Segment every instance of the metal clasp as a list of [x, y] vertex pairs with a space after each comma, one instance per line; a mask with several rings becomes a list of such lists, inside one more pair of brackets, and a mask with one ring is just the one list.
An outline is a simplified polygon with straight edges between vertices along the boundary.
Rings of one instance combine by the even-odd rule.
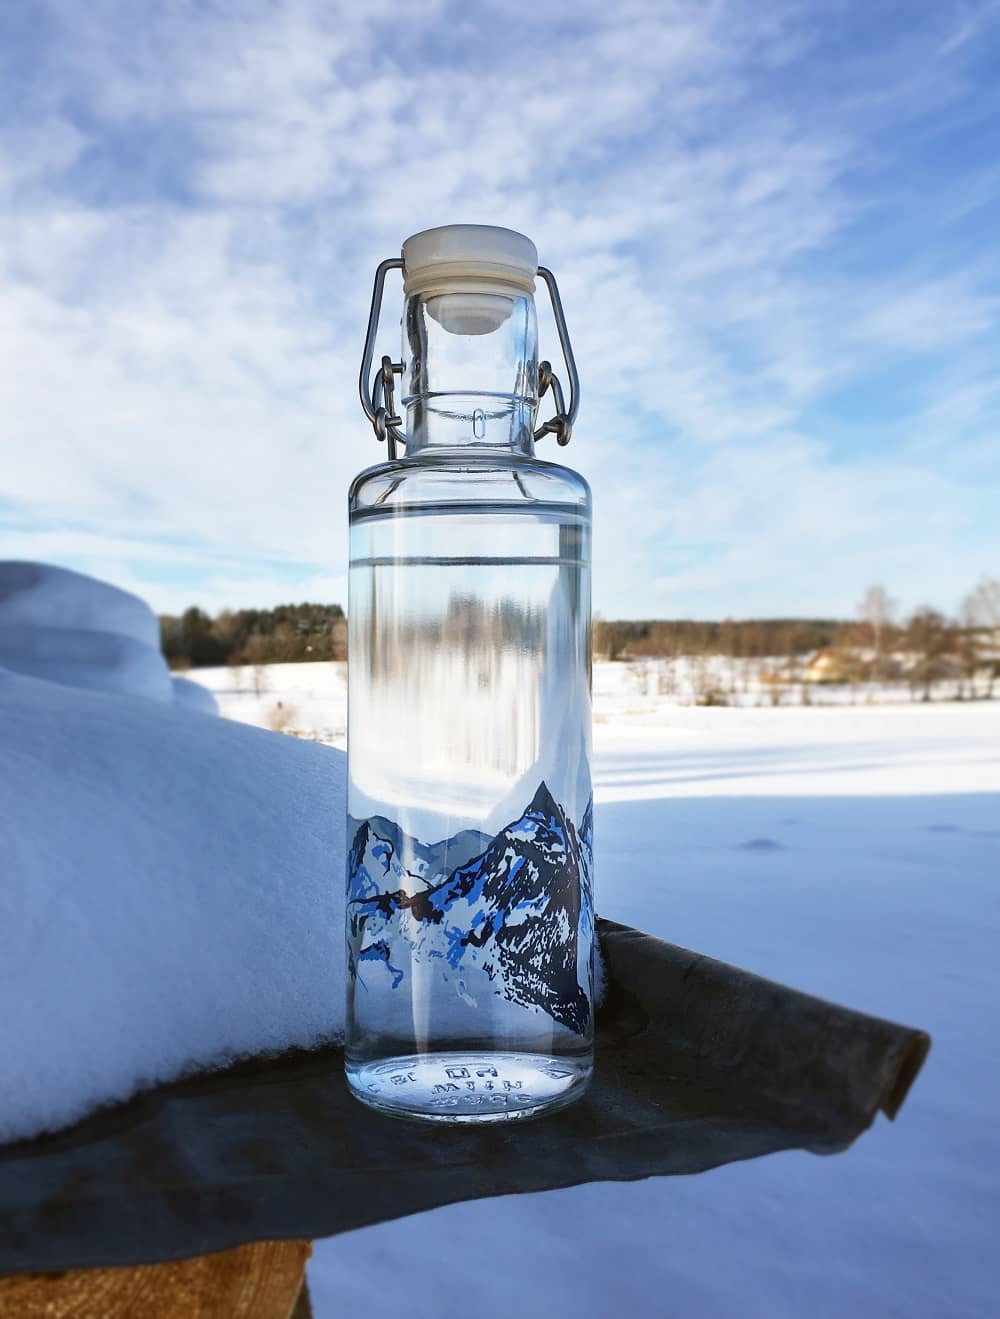
[[[403, 268], [402, 258], [384, 259], [376, 269], [366, 338], [359, 380], [359, 391], [363, 409], [380, 441], [387, 440], [389, 460], [396, 460], [398, 444], [407, 444], [401, 417], [394, 412], [394, 376], [403, 374], [403, 362], [393, 362], [388, 355], [382, 357], [380, 367], [369, 385], [386, 275], [390, 270]], [[551, 271], [541, 265], [536, 272], [547, 287], [568, 375], [570, 398], [567, 408], [560, 382], [548, 360], [540, 361], [538, 371], [539, 401], [551, 389], [556, 413], [533, 433], [536, 441], [555, 433], [559, 446], [569, 444], [579, 407], [580, 388], [577, 370], [556, 280]]]
[[549, 433], [554, 433], [560, 446], [566, 446], [570, 441], [579, 406], [580, 388], [577, 370], [556, 280], [551, 271], [544, 267], [539, 267], [537, 272], [548, 288], [557, 330], [568, 374], [570, 397], [569, 408], [566, 407], [561, 384], [553, 372], [550, 362], [546, 360], [539, 362], [539, 400], [551, 386], [555, 406], [555, 415], [533, 433], [536, 441]]
[[369, 389], [369, 380], [378, 328], [386, 274], [391, 270], [404, 268], [402, 258], [383, 259], [376, 270], [366, 338], [359, 380], [359, 390], [363, 410], [373, 426], [377, 440], [388, 442], [388, 456], [390, 461], [397, 459], [397, 444], [406, 444], [406, 438], [401, 429], [403, 419], [394, 413], [394, 376], [403, 372], [403, 362], [393, 363], [389, 356], [383, 356], [379, 371]]

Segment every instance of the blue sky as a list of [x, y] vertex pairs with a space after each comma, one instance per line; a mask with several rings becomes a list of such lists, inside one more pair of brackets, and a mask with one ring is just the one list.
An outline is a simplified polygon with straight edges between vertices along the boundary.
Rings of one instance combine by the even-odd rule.
[[583, 381], [583, 408], [567, 458], [595, 488], [595, 606], [607, 616], [851, 615], [867, 584], [882, 581], [905, 610], [927, 601], [952, 612], [982, 574], [1000, 575], [1000, 15], [998, 3], [691, 2], [420, 4], [240, 1], [38, 3], [0, 8], [3, 96], [0, 129], [1, 552], [75, 566], [136, 590], [161, 609], [267, 604], [286, 599], [345, 599], [345, 486], [380, 453], [356, 403], [356, 375], [373, 269], [410, 231], [451, 221], [507, 224], [531, 235], [560, 280]]

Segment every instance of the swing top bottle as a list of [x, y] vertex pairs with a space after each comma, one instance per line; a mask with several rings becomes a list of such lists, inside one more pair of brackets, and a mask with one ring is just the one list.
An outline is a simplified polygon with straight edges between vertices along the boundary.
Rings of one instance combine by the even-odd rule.
[[[408, 238], [400, 258], [379, 266], [362, 374], [362, 402], [377, 433], [389, 446], [389, 461], [360, 473], [350, 490], [347, 1078], [358, 1099], [388, 1113], [431, 1121], [481, 1123], [539, 1116], [582, 1094], [592, 1069], [594, 924], [590, 758], [590, 490], [578, 473], [535, 456], [535, 441], [548, 434], [568, 443], [580, 392], [555, 284], [524, 236], [485, 226], [450, 226]], [[405, 298], [401, 359], [384, 358], [369, 384], [384, 279], [394, 266], [403, 270]], [[538, 362], [534, 286], [539, 275], [551, 290], [569, 375], [569, 407], [548, 362]], [[539, 425], [539, 398], [551, 391], [557, 415]]]

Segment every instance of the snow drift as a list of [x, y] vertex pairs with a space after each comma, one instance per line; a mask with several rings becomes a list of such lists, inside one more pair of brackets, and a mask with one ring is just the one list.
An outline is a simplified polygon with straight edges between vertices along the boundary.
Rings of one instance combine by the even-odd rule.
[[[165, 702], [186, 698], [187, 693], [178, 691], [160, 650], [159, 623], [156, 614], [138, 597], [104, 582], [64, 568], [30, 562], [0, 560], [0, 667], [76, 687], [138, 695]], [[199, 697], [203, 711], [215, 708]]]
[[87, 692], [0, 671], [0, 991], [4, 1010], [0, 1015], [0, 1142], [63, 1126], [99, 1105], [198, 1067], [224, 1063], [237, 1055], [316, 1044], [341, 1032], [343, 1007], [343, 753], [137, 697]]
[[0, 564], [0, 755], [0, 1142], [25, 1137], [75, 1121], [94, 1108], [193, 1069], [222, 1064], [237, 1056], [317, 1044], [341, 1034], [343, 1012], [344, 755], [339, 751], [218, 719], [194, 709], [188, 691], [176, 699], [156, 643], [156, 618], [140, 600], [76, 574], [29, 564]]
[[130, 639], [159, 653], [159, 628], [157, 616], [147, 604], [137, 596], [97, 579], [65, 568], [32, 561], [0, 561], [0, 616], [5, 626], [23, 628], [59, 628], [98, 631]]

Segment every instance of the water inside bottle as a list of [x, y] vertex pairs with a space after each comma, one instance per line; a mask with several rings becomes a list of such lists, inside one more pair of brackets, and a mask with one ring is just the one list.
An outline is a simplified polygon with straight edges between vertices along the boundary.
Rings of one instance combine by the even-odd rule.
[[577, 505], [524, 503], [406, 505], [360, 511], [352, 518], [349, 617], [350, 634], [348, 900], [349, 998], [346, 1075], [359, 1098], [386, 1111], [438, 1120], [480, 1122], [531, 1116], [574, 1099], [591, 1072], [593, 930], [591, 789], [589, 767], [589, 520]]

